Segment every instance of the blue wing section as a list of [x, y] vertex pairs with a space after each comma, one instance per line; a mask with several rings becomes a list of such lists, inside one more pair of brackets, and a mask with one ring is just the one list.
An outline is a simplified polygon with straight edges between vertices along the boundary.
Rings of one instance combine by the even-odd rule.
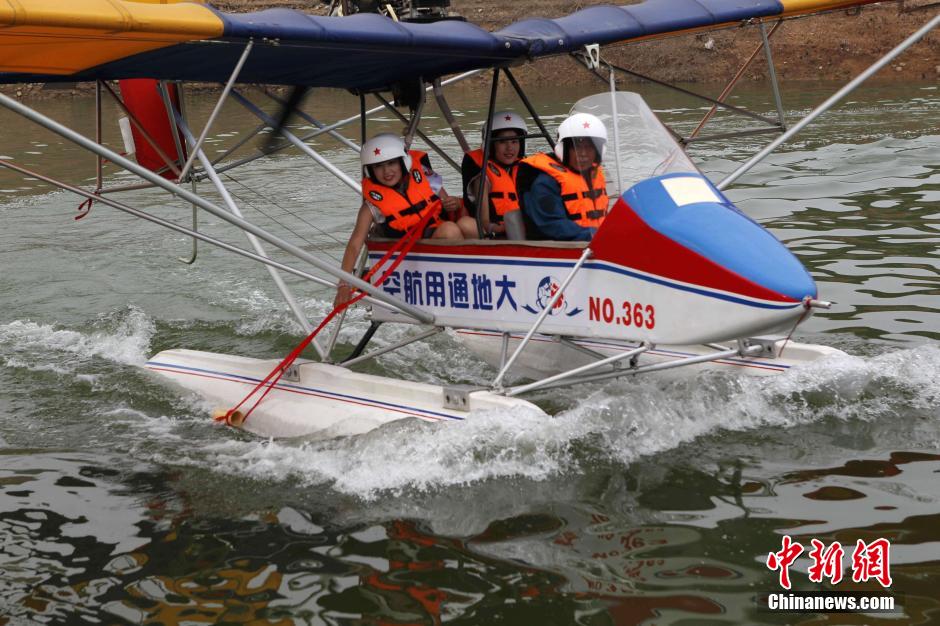
[[344, 17], [321, 17], [283, 8], [244, 14], [214, 13], [224, 23], [223, 36], [212, 40], [191, 40], [120, 58], [67, 75], [27, 74], [0, 74], [0, 82], [39, 82], [131, 78], [150, 78], [193, 81], [225, 82], [249, 38], [255, 41], [255, 47], [238, 80], [243, 83], [302, 85], [367, 90], [382, 88], [404, 79], [422, 76], [427, 80], [472, 69], [488, 68], [536, 57], [578, 51], [586, 44], [606, 44], [692, 29], [713, 27], [783, 13], [781, 0], [651, 0], [631, 6], [595, 6], [558, 19], [526, 19], [492, 33], [464, 21], [448, 20], [427, 24], [399, 23], [371, 13]]
[[528, 41], [530, 55], [535, 56], [575, 51], [588, 44], [606, 44], [649, 36], [720, 25], [758, 17], [777, 15], [783, 12], [783, 5], [777, 0], [649, 0], [639, 4], [624, 6], [600, 6], [588, 8], [559, 19], [529, 19], [518, 22], [496, 32], [498, 36]]

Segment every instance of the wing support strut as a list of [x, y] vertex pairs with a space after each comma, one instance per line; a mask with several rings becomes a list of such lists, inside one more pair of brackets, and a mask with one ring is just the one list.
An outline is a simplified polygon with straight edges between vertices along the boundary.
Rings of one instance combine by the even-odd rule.
[[6, 95], [0, 94], [0, 105], [49, 130], [69, 141], [105, 159], [174, 195], [243, 230], [252, 233], [259, 238], [330, 275], [341, 279], [360, 290], [426, 324], [434, 324], [435, 316], [427, 311], [409, 304], [388, 294], [369, 283], [321, 259], [254, 224], [235, 216], [205, 199], [159, 176], [124, 157]]
[[[28, 169], [7, 160], [0, 160], [0, 166], [47, 183], [85, 198], [94, 200], [138, 218], [215, 246], [226, 251], [280, 270], [319, 285], [335, 289], [338, 286], [334, 283], [309, 273], [227, 243], [206, 234], [187, 228], [111, 199]], [[363, 300], [376, 306], [408, 315], [408, 312], [397, 306], [371, 297], [367, 297]]]
[[586, 261], [593, 256], [593, 250], [587, 246], [582, 254], [539, 315], [512, 355], [503, 366], [491, 385], [493, 389], [498, 390], [502, 388], [502, 382], [507, 372], [525, 348], [559, 300], [567, 287], [580, 270]]
[[731, 174], [716, 185], [718, 189], [725, 189], [758, 163], [821, 115], [833, 108], [840, 100], [853, 91], [866, 80], [927, 35], [931, 30], [940, 25], [940, 14], [930, 20], [922, 27], [865, 70], [788, 130], [755, 155]]

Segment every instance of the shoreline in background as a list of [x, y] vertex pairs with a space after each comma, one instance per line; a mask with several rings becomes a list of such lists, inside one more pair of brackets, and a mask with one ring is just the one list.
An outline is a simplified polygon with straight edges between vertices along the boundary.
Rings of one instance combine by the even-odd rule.
[[[913, 32], [940, 10], [932, 0], [905, 0], [864, 6], [858, 10], [836, 11], [822, 15], [786, 21], [771, 40], [779, 81], [823, 80], [848, 81]], [[610, 46], [605, 49], [604, 58], [615, 64], [663, 81], [681, 83], [726, 83], [760, 42], [757, 28], [731, 28], [702, 34], [678, 36], [656, 41]], [[495, 30], [535, 14], [547, 17], [558, 17], [588, 6], [609, 3], [598, 0], [580, 0], [573, 6], [569, 0], [521, 0], [508, 5], [494, 1], [453, 0], [454, 11], [487, 30]], [[877, 81], [940, 82], [940, 32], [935, 30], [873, 78]], [[527, 64], [513, 71], [525, 86], [549, 85], [568, 86], [597, 80], [584, 71], [571, 71], [575, 62], [567, 55]], [[18, 97], [43, 98], [67, 97], [92, 92], [92, 83], [29, 84], [0, 85], [0, 92]], [[224, 0], [213, 4], [225, 12], [247, 12], [279, 7], [295, 8], [314, 14], [324, 14], [326, 5], [283, 0]], [[767, 80], [767, 66], [761, 54], [744, 75], [744, 81], [757, 82]], [[472, 87], [490, 83], [487, 77], [478, 77], [464, 83]], [[216, 85], [205, 85], [204, 89], [216, 89]]]

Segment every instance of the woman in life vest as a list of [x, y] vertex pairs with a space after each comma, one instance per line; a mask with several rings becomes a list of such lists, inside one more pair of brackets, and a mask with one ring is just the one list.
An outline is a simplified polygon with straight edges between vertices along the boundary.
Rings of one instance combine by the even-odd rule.
[[[425, 238], [463, 240], [462, 228], [474, 232], [477, 228], [471, 217], [462, 217], [463, 223], [441, 220], [441, 210], [454, 211], [460, 207], [459, 199], [448, 195], [441, 185], [440, 177], [432, 170], [426, 153], [415, 150], [406, 151], [402, 138], [392, 133], [380, 133], [362, 145], [361, 162], [363, 169], [362, 189], [363, 201], [342, 260], [342, 269], [351, 274], [371, 229], [378, 237], [401, 238], [429, 212], [433, 214], [421, 237]], [[341, 281], [333, 305], [338, 305], [349, 300], [353, 289]]]
[[565, 119], [559, 127], [554, 154], [542, 153], [523, 159], [517, 176], [528, 238], [535, 239], [573, 241], [590, 241], [602, 223], [607, 213], [609, 201], [606, 191], [606, 183], [601, 165], [607, 141], [607, 131], [602, 121], [592, 114], [578, 113]]
[[496, 112], [482, 132], [485, 141], [488, 129], [492, 129], [489, 162], [486, 172], [486, 187], [482, 202], [477, 202], [484, 149], [480, 148], [465, 154], [462, 165], [463, 191], [464, 200], [470, 215], [479, 218], [484, 233], [493, 236], [503, 236], [507, 230], [503, 220], [507, 214], [520, 208], [516, 186], [517, 165], [525, 152], [525, 139], [527, 132], [527, 125], [521, 116], [511, 111]]

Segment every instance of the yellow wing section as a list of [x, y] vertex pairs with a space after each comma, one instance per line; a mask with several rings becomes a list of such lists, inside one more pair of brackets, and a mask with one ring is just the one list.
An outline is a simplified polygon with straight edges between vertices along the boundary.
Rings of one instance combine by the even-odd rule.
[[880, 1], [881, 0], [780, 0], [784, 10], [782, 16], [785, 17], [796, 15], [809, 14], [870, 4]]
[[0, 72], [12, 72], [67, 75], [124, 57], [186, 41], [220, 37], [223, 33], [224, 23], [215, 13], [200, 4], [167, 0], [124, 1], [116, 0], [0, 0]]

